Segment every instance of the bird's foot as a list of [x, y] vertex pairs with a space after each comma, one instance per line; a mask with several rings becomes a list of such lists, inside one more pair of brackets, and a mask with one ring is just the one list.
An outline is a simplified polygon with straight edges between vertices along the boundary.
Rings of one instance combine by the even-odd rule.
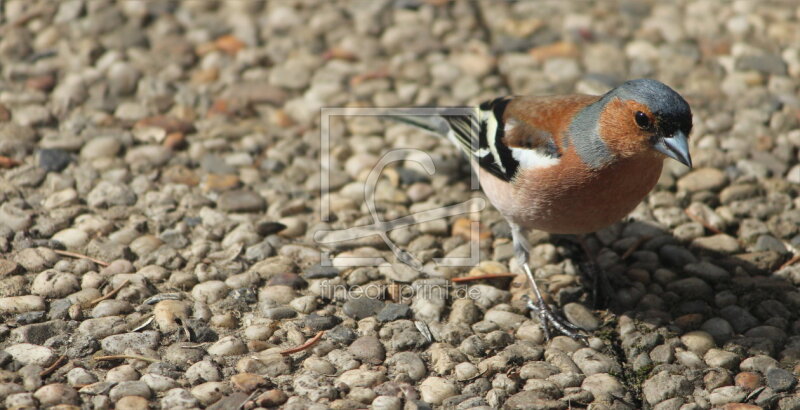
[[537, 315], [543, 330], [546, 340], [551, 340], [549, 325], [551, 325], [561, 333], [575, 340], [582, 340], [587, 338], [586, 335], [579, 333], [582, 329], [572, 324], [566, 319], [555, 313], [540, 299], [535, 302], [528, 297], [527, 306], [533, 313]]

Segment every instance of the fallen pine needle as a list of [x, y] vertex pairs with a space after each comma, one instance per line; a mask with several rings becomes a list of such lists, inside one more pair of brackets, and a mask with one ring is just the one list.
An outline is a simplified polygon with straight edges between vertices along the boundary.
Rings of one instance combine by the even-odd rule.
[[160, 362], [160, 360], [143, 356], [135, 355], [126, 355], [115, 355], [99, 356], [94, 358], [95, 361], [99, 361], [122, 360], [127, 359], [134, 360], [139, 360], [153, 363]]
[[12, 158], [4, 156], [0, 156], [0, 168], [12, 168], [22, 164], [18, 161]]
[[794, 256], [786, 262], [779, 267], [778, 270], [781, 270], [790, 266], [800, 261], [800, 253], [798, 253], [798, 254]]
[[90, 307], [95, 305], [102, 301], [109, 299], [113, 297], [123, 288], [130, 283], [130, 281], [126, 279], [122, 284], [108, 293], [100, 297], [89, 302], [88, 306]]
[[451, 281], [457, 283], [468, 282], [472, 281], [493, 279], [504, 278], [513, 278], [518, 276], [512, 273], [500, 273], [498, 274], [489, 274], [472, 276], [452, 278]]
[[73, 252], [53, 249], [54, 253], [61, 255], [66, 256], [82, 259], [85, 259], [93, 262], [101, 266], [105, 267], [109, 266], [109, 263], [103, 261], [95, 258], [89, 257], [89, 256]]
[[43, 378], [47, 376], [53, 372], [57, 369], [62, 365], [66, 358], [66, 356], [62, 355], [52, 364], [52, 365], [40, 372], [39, 376]]
[[699, 216], [695, 214], [687, 209], [684, 209], [684, 213], [691, 219], [696, 222], [700, 223], [703, 227], [716, 234], [723, 234], [723, 232], [709, 223]]
[[645, 242], [649, 239], [651, 238], [648, 237], [640, 237], [621, 255], [621, 260], [626, 260], [633, 253]]
[[299, 352], [308, 349], [321, 339], [322, 335], [326, 332], [320, 330], [315, 336], [306, 341], [306, 342], [299, 346], [279, 352], [284, 355], [287, 355]]

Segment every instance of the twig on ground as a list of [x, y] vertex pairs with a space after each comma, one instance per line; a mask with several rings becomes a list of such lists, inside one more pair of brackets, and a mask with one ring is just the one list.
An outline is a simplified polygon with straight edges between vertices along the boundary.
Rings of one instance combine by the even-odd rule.
[[498, 274], [488, 274], [472, 276], [452, 278], [451, 281], [456, 283], [460, 283], [481, 280], [485, 280], [503, 278], [513, 278], [518, 275], [511, 273], [500, 273]]
[[91, 307], [97, 304], [102, 301], [109, 299], [113, 297], [123, 288], [130, 283], [130, 281], [126, 279], [122, 284], [108, 293], [103, 296], [93, 300], [88, 303], [88, 307]]
[[135, 360], [139, 360], [153, 363], [160, 362], [160, 360], [143, 356], [137, 355], [132, 355], [122, 354], [120, 355], [111, 355], [94, 357], [95, 362], [96, 361], [124, 360], [126, 359]]
[[109, 263], [103, 261], [95, 258], [89, 257], [89, 256], [73, 252], [62, 250], [53, 249], [54, 253], [64, 256], [67, 256], [81, 259], [85, 259], [95, 263], [101, 266], [105, 267], [109, 266]]
[[52, 365], [40, 372], [39, 376], [43, 378], [47, 376], [63, 365], [66, 360], [66, 355], [62, 355], [58, 357], [58, 358]]
[[643, 244], [648, 240], [651, 238], [647, 236], [642, 236], [637, 239], [621, 256], [621, 260], [625, 260], [629, 257]]
[[287, 355], [299, 352], [307, 349], [314, 345], [314, 344], [320, 340], [325, 331], [319, 331], [315, 336], [311, 338], [301, 345], [299, 346], [279, 352], [284, 355]]
[[800, 253], [798, 253], [791, 258], [780, 266], [777, 270], [781, 270], [790, 266], [800, 261]]

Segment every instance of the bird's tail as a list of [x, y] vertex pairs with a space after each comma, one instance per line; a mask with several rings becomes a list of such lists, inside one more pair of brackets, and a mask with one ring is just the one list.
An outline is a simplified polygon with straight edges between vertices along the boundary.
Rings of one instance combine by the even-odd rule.
[[426, 131], [441, 137], [447, 137], [450, 130], [451, 129], [449, 124], [440, 114], [427, 114], [423, 115], [417, 114], [411, 114], [400, 111], [396, 114], [392, 113], [383, 117], [397, 122], [406, 124]]

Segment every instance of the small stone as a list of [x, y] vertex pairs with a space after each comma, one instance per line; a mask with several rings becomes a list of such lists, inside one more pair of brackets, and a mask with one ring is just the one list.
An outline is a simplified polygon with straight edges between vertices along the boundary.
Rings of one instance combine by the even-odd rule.
[[19, 343], [7, 347], [3, 350], [9, 354], [17, 361], [25, 365], [35, 365], [45, 367], [51, 364], [56, 359], [56, 353], [51, 348], [27, 343]]
[[741, 245], [737, 239], [727, 234], [717, 234], [707, 237], [697, 238], [692, 241], [691, 247], [694, 249], [704, 250], [718, 253], [729, 254], [735, 253], [741, 251]]
[[182, 388], [175, 388], [166, 392], [160, 403], [162, 408], [194, 408], [199, 406], [199, 400], [194, 397], [190, 392]]
[[626, 389], [615, 377], [608, 374], [600, 373], [586, 377], [581, 384], [581, 388], [590, 392], [594, 396], [595, 400], [604, 401], [610, 401], [617, 397], [624, 397], [626, 393]]
[[131, 381], [139, 379], [139, 373], [130, 365], [121, 365], [109, 370], [106, 374], [104, 382], [112, 382], [116, 383], [124, 381]]
[[344, 372], [337, 378], [337, 381], [346, 385], [352, 388], [357, 387], [374, 387], [385, 380], [385, 375], [383, 371], [375, 370], [352, 369]]
[[672, 282], [666, 286], [667, 289], [676, 293], [685, 299], [691, 300], [694, 299], [711, 299], [713, 295], [713, 290], [706, 282], [699, 278], [691, 277]]
[[158, 347], [159, 333], [154, 331], [147, 331], [140, 333], [125, 333], [113, 335], [104, 338], [100, 341], [102, 349], [111, 354], [122, 354], [128, 349], [137, 349], [144, 348], [155, 349]]
[[765, 375], [766, 377], [766, 384], [775, 391], [780, 392], [787, 391], [791, 389], [797, 384], [797, 380], [791, 372], [777, 367], [774, 367], [767, 370]]
[[118, 399], [115, 404], [115, 409], [120, 410], [147, 410], [149, 407], [149, 402], [147, 398], [136, 396], [125, 396]]
[[730, 323], [736, 333], [742, 333], [758, 325], [759, 321], [751, 313], [736, 305], [723, 307], [720, 311], [720, 315]]
[[275, 407], [283, 405], [288, 399], [288, 395], [281, 390], [277, 389], [272, 389], [263, 393], [256, 398], [256, 403], [263, 407]]
[[221, 375], [218, 366], [209, 360], [202, 360], [193, 364], [186, 370], [185, 375], [186, 379], [194, 383], [210, 381], [219, 381], [223, 379]]
[[705, 355], [711, 348], [715, 347], [715, 343], [713, 337], [708, 333], [704, 331], [695, 331], [684, 334], [681, 338], [681, 342], [691, 351], [699, 355]]
[[222, 194], [216, 204], [221, 211], [230, 212], [263, 212], [266, 208], [266, 202], [262, 196], [250, 191], [239, 190], [237, 191], [229, 191]]
[[583, 305], [578, 303], [568, 303], [563, 307], [564, 314], [569, 321], [575, 325], [587, 331], [593, 331], [599, 328], [601, 324], [591, 311]]
[[727, 182], [727, 178], [723, 172], [714, 168], [699, 168], [690, 172], [679, 179], [677, 183], [678, 189], [692, 193], [702, 191], [716, 191], [724, 187]]
[[142, 381], [137, 380], [135, 381], [122, 381], [116, 384], [110, 391], [109, 396], [112, 401], [117, 401], [123, 397], [130, 396], [136, 396], [148, 399], [151, 397], [152, 393], [147, 384]]
[[63, 150], [59, 149], [50, 149], [44, 148], [39, 151], [38, 163], [41, 168], [49, 172], [61, 172], [69, 165], [72, 160], [70, 154]]
[[46, 385], [40, 388], [34, 393], [34, 397], [39, 401], [39, 405], [43, 407], [48, 407], [61, 404], [72, 405], [77, 405], [80, 401], [78, 393], [74, 388], [65, 384], [57, 383]]
[[234, 388], [235, 388], [246, 393], [250, 393], [261, 386], [265, 385], [267, 381], [264, 377], [256, 374], [248, 373], [241, 373], [235, 375], [231, 377], [231, 382]]
[[401, 352], [391, 356], [387, 361], [391, 374], [395, 378], [405, 375], [413, 381], [420, 381], [427, 373], [427, 369], [425, 363], [419, 356], [419, 355], [413, 352]]
[[375, 364], [379, 364], [384, 361], [386, 353], [384, 346], [377, 337], [371, 336], [362, 336], [354, 341], [349, 347], [348, 350], [357, 358], [365, 362]]
[[399, 397], [384, 395], [380, 395], [375, 398], [371, 403], [371, 407], [376, 410], [400, 410], [403, 408], [402, 403], [402, 399]]
[[44, 300], [41, 296], [31, 295], [27, 295], [23, 296], [16, 296], [0, 298], [0, 313], [5, 314], [17, 314], [35, 311], [41, 311], [46, 309]]
[[573, 353], [573, 360], [583, 373], [588, 376], [600, 373], [619, 373], [622, 369], [620, 365], [612, 358], [591, 348], [583, 348]]
[[743, 389], [737, 386], [725, 386], [714, 389], [709, 396], [709, 401], [712, 405], [717, 406], [728, 403], [736, 402], [740, 402], [744, 400], [747, 394]]
[[77, 367], [70, 370], [67, 374], [67, 380], [70, 385], [74, 387], [80, 385], [85, 385], [97, 382], [98, 380], [96, 376], [92, 373], [85, 369]]
[[378, 322], [388, 322], [400, 319], [406, 319], [410, 317], [411, 310], [408, 304], [395, 303], [389, 302], [378, 312], [377, 316]]
[[703, 358], [706, 364], [710, 367], [715, 367], [733, 370], [737, 367], [740, 361], [740, 360], [737, 354], [714, 348], [710, 348], [705, 354]]
[[384, 303], [377, 299], [366, 297], [357, 298], [351, 299], [344, 303], [343, 308], [343, 312], [348, 316], [356, 320], [360, 320], [370, 316], [374, 316], [384, 307]]
[[243, 354], [247, 352], [247, 347], [241, 340], [234, 336], [229, 336], [223, 338], [211, 345], [208, 349], [209, 354], [217, 356], [230, 356]]
[[642, 391], [646, 401], [653, 405], [673, 397], [685, 395], [691, 393], [693, 387], [689, 380], [684, 375], [673, 375], [666, 371], [662, 371], [644, 382]]
[[737, 374], [734, 379], [735, 385], [740, 387], [747, 391], [752, 391], [762, 385], [761, 376], [757, 373], [744, 371]]
[[458, 394], [458, 390], [455, 384], [445, 378], [437, 377], [430, 377], [421, 382], [419, 389], [422, 400], [430, 404], [439, 405], [447, 398]]

